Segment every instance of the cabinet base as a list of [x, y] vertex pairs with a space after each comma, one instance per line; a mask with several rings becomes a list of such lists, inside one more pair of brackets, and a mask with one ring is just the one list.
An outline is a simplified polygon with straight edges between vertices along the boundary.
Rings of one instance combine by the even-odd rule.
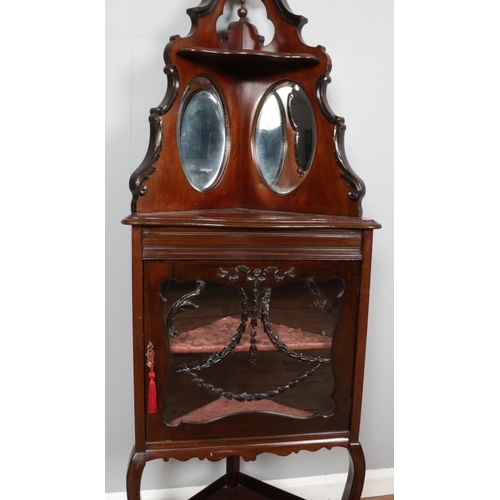
[[[249, 500], [306, 500], [240, 472], [240, 457], [236, 455], [226, 457], [226, 474], [193, 496], [188, 500], [228, 500], [232, 499]], [[365, 462], [362, 448], [359, 443], [350, 443], [348, 448], [349, 458], [349, 470], [346, 485], [341, 500], [360, 500], [364, 483], [365, 471]], [[140, 492], [141, 476], [147, 461], [153, 458], [147, 458], [147, 452], [137, 452], [133, 447], [127, 473], [127, 500], [140, 500]]]
[[241, 473], [237, 477], [233, 477], [232, 485], [228, 475], [223, 476], [213, 483], [189, 499], [191, 500], [227, 500], [231, 499], [252, 500], [305, 500], [302, 498], [272, 486], [245, 474]]

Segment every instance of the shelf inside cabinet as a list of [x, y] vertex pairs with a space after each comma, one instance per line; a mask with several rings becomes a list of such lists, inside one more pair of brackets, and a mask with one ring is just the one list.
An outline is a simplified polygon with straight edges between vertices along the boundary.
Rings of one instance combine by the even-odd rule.
[[[227, 345], [240, 323], [239, 318], [226, 317], [199, 328], [184, 332], [177, 337], [170, 339], [170, 348], [172, 353], [212, 353], [219, 352]], [[282, 325], [271, 324], [273, 331], [287, 344], [290, 349], [298, 350], [327, 349], [331, 348], [332, 337], [324, 336]], [[275, 351], [276, 349], [271, 343], [264, 332], [261, 325], [256, 327], [257, 335], [256, 345], [259, 351]], [[241, 341], [233, 352], [245, 352], [250, 348], [250, 334], [248, 330], [243, 336]]]

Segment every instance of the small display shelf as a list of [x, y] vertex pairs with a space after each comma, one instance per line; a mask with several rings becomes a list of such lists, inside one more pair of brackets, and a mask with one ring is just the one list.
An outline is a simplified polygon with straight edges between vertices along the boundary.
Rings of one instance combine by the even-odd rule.
[[274, 72], [278, 72], [284, 69], [300, 69], [315, 66], [320, 64], [320, 60], [312, 54], [302, 53], [278, 53], [262, 51], [244, 50], [210, 49], [199, 47], [186, 47], [178, 50], [177, 54], [186, 59], [216, 67], [223, 66], [229, 71], [233, 70], [254, 69], [259, 71]]

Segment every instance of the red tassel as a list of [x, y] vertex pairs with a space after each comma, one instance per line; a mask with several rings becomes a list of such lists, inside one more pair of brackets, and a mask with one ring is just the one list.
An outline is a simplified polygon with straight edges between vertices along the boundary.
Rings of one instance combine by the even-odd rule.
[[150, 342], [148, 345], [148, 351], [146, 355], [147, 359], [147, 365], [150, 369], [148, 376], [149, 376], [148, 399], [148, 413], [151, 414], [157, 413], [157, 400], [155, 378], [154, 367], [155, 363], [154, 356], [153, 344]]

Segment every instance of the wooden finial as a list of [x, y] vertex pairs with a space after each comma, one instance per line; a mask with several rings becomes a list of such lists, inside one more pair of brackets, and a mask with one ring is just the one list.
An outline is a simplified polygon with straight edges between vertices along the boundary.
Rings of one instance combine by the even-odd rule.
[[241, 0], [241, 7], [238, 11], [238, 16], [239, 14], [240, 19], [244, 19], [247, 15], [248, 14], [248, 10], [245, 7], [245, 1], [247, 0]]

